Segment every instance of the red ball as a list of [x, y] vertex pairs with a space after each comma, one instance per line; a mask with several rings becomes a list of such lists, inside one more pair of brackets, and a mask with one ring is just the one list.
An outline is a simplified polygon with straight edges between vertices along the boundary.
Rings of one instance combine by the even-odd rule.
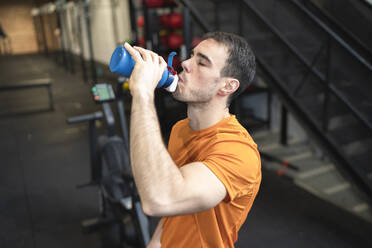
[[141, 47], [145, 48], [146, 47], [146, 43], [144, 37], [140, 36], [139, 38], [138, 36], [138, 45]]
[[169, 18], [168, 23], [169, 27], [174, 28], [181, 28], [183, 24], [183, 19], [181, 14], [177, 13], [173, 13], [169, 15]]
[[160, 7], [164, 5], [164, 0], [146, 0], [146, 3], [147, 7], [151, 7], [149, 8], [156, 7]]
[[144, 27], [144, 17], [143, 16], [139, 16], [137, 20], [137, 23], [138, 27], [142, 27], [140, 28]]
[[177, 34], [174, 33], [174, 34], [169, 35], [168, 38], [168, 47], [172, 49], [176, 49], [180, 47], [184, 42], [183, 37], [181, 35]]
[[168, 47], [168, 36], [166, 35], [161, 35], [163, 36], [159, 36], [159, 40], [163, 47]]
[[163, 15], [161, 16], [160, 17], [160, 25], [166, 27], [170, 26], [169, 25], [169, 15]]

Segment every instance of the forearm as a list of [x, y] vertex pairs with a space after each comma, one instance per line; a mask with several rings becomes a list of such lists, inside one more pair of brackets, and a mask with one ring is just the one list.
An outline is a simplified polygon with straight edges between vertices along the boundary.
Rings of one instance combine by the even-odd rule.
[[130, 141], [131, 160], [133, 173], [134, 177], [145, 212], [152, 211], [148, 208], [161, 208], [167, 205], [172, 196], [179, 194], [182, 187], [183, 177], [180, 171], [171, 158], [164, 144], [162, 139], [157, 115], [153, 100], [153, 98], [133, 97], [131, 114]]
[[147, 247], [148, 248], [160, 248], [161, 246], [161, 240], [160, 242], [162, 231], [162, 220], [160, 220], [156, 228], [151, 240]]

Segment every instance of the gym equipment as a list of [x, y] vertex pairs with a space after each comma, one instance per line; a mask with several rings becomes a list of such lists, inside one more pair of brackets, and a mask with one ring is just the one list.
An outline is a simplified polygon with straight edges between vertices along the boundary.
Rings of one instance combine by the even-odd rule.
[[52, 79], [48, 77], [44, 77], [46, 78], [39, 78], [33, 79], [17, 82], [11, 82], [7, 83], [3, 82], [0, 82], [0, 92], [7, 91], [13, 91], [26, 89], [37, 88], [42, 88], [42, 87], [46, 88], [48, 94], [49, 102], [49, 110], [54, 111], [54, 101], [52, 91]]
[[173, 13], [169, 15], [168, 24], [169, 27], [174, 28], [182, 28], [183, 24], [183, 18], [181, 14], [177, 13]]
[[168, 22], [169, 24], [169, 15], [167, 14], [165, 15], [160, 16], [160, 25], [164, 27], [168, 27], [169, 26]]
[[11, 43], [10, 39], [3, 30], [1, 24], [0, 25], [0, 54], [11, 54], [12, 50]]
[[160, 25], [164, 27], [175, 28], [182, 28], [183, 24], [183, 18], [181, 14], [179, 13], [170, 13], [172, 14], [168, 14], [160, 16]]
[[[96, 231], [100, 231], [102, 243], [103, 247], [132, 247], [145, 248], [150, 241], [149, 224], [148, 219], [142, 210], [137, 190], [135, 185], [130, 166], [128, 132], [123, 101], [123, 86], [124, 82], [118, 82], [117, 89], [118, 96], [116, 97], [111, 85], [107, 84], [97, 84], [92, 87], [92, 94], [95, 102], [102, 105], [102, 110], [94, 113], [70, 118], [66, 121], [70, 124], [84, 122], [89, 122], [90, 153], [91, 161], [91, 182], [77, 187], [94, 186], [98, 186], [98, 190], [100, 199], [100, 216], [97, 218], [86, 220], [82, 222], [83, 232], [88, 233]], [[116, 135], [115, 128], [115, 119], [110, 104], [114, 100], [117, 104], [117, 109], [119, 116], [121, 129], [123, 138]], [[107, 125], [107, 134], [97, 137], [95, 124], [97, 120], [104, 119]]]
[[[112, 55], [110, 62], [110, 68], [111, 72], [118, 73], [128, 78], [129, 78], [134, 68], [135, 62], [123, 45], [117, 47]], [[178, 77], [176, 72], [173, 69], [172, 65], [173, 57], [177, 53], [171, 52], [168, 58], [168, 68], [164, 72], [161, 79], [156, 87], [161, 87], [165, 89], [170, 92], [174, 92], [176, 89], [178, 81]]]
[[144, 37], [143, 36], [139, 36], [138, 39], [138, 45], [141, 47], [146, 47], [146, 43]]
[[168, 47], [171, 49], [176, 49], [180, 47], [184, 42], [183, 37], [179, 34], [175, 33], [168, 35]]
[[147, 7], [151, 8], [160, 7], [164, 5], [164, 0], [146, 0], [146, 3]]
[[143, 28], [144, 26], [144, 17], [143, 16], [139, 16], [137, 19], [137, 23], [138, 27]]

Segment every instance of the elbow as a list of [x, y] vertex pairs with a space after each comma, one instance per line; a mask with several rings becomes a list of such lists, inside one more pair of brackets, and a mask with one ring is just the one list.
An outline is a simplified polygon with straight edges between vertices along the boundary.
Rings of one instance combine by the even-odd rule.
[[167, 204], [162, 204], [152, 201], [142, 201], [142, 207], [143, 211], [147, 216], [156, 217], [163, 217], [167, 215]]

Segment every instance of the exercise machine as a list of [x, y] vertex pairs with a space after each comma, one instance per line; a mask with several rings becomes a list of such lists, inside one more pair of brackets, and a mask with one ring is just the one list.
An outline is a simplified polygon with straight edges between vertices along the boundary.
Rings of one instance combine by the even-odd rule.
[[[150, 241], [149, 223], [148, 218], [143, 212], [132, 174], [130, 164], [128, 131], [126, 121], [123, 99], [123, 82], [119, 82], [117, 89], [117, 97], [111, 85], [105, 83], [97, 84], [92, 87], [92, 94], [95, 102], [102, 105], [102, 110], [94, 113], [73, 117], [66, 120], [69, 124], [85, 122], [89, 123], [90, 154], [91, 162], [91, 181], [86, 184], [78, 186], [79, 188], [89, 186], [97, 186], [100, 199], [100, 216], [96, 218], [82, 221], [83, 232], [90, 233], [96, 231], [101, 232], [102, 247], [129, 247], [144, 248]], [[122, 136], [117, 135], [115, 127], [115, 120], [110, 103], [116, 102]], [[96, 123], [99, 120], [104, 120], [106, 124], [107, 133], [103, 135], [97, 136]]]

